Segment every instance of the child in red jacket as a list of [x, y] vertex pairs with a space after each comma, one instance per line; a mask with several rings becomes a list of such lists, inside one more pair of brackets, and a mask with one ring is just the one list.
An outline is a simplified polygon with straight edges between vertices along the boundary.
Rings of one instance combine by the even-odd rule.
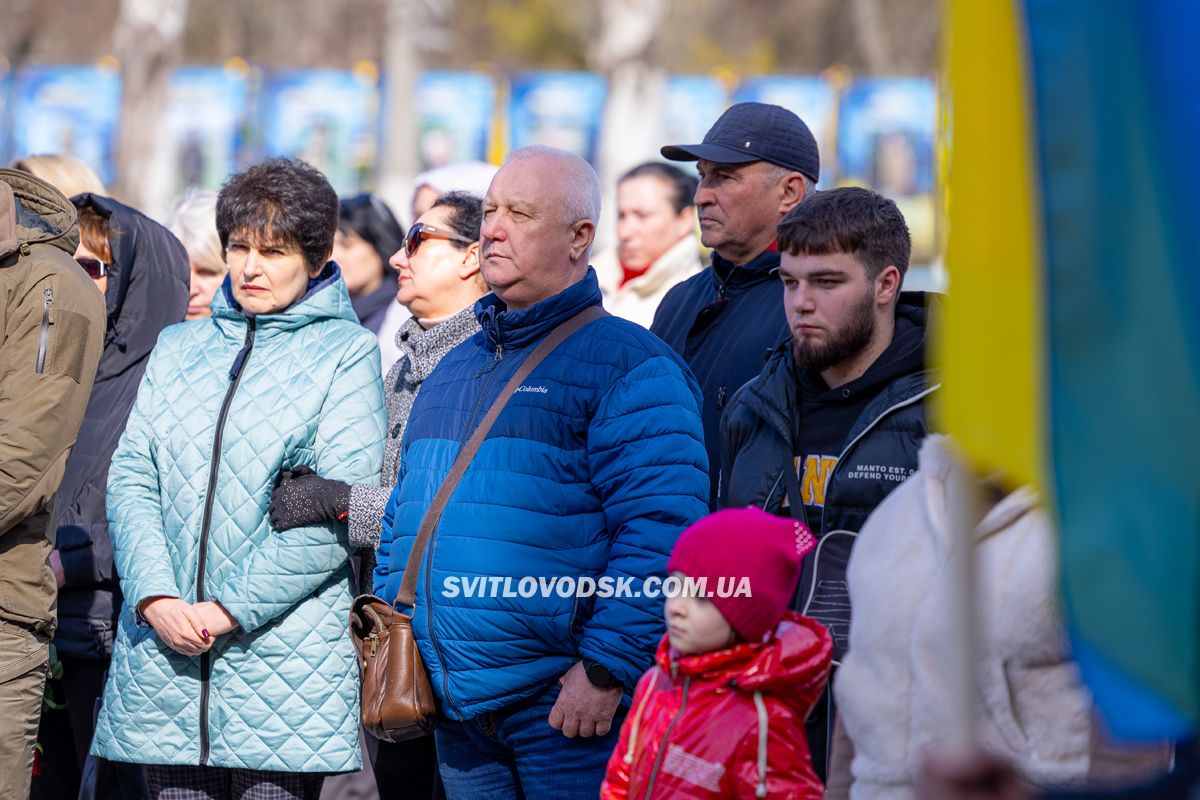
[[829, 634], [819, 623], [786, 609], [795, 589], [802, 557], [816, 545], [811, 533], [799, 523], [749, 508], [720, 511], [699, 521], [681, 534], [667, 567], [673, 577], [705, 580], [708, 597], [687, 596], [687, 591], [669, 597], [664, 607], [668, 630], [658, 648], [656, 664], [641, 679], [601, 790], [602, 800], [633, 798], [773, 798], [820, 800], [824, 789], [812, 769], [803, 723], [828, 680], [832, 648]]

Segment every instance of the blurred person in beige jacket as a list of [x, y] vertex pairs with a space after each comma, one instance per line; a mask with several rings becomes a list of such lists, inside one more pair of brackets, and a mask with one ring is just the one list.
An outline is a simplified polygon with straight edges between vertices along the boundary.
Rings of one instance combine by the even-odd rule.
[[617, 191], [617, 248], [596, 257], [594, 265], [604, 298], [604, 307], [611, 313], [649, 328], [657, 308], [665, 294], [678, 283], [700, 272], [703, 267], [695, 234], [695, 211], [693, 198], [698, 179], [675, 166], [659, 162], [648, 162], [632, 168], [619, 179]]

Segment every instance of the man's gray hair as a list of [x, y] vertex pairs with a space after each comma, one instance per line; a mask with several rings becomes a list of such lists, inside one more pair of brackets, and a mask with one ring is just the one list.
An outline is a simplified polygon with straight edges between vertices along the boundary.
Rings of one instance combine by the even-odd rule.
[[563, 221], [568, 226], [585, 219], [597, 225], [600, 213], [601, 193], [599, 177], [591, 165], [579, 156], [568, 151], [543, 145], [531, 145], [512, 150], [505, 158], [504, 165], [535, 158], [555, 159], [559, 178], [564, 188]]
[[[773, 185], [783, 180], [788, 176], [797, 171], [770, 162], [766, 162], [767, 168], [764, 173], [764, 181], [769, 185]], [[801, 173], [796, 173], [801, 175], [804, 187], [804, 198], [807, 199], [816, 191], [816, 184], [812, 179]]]

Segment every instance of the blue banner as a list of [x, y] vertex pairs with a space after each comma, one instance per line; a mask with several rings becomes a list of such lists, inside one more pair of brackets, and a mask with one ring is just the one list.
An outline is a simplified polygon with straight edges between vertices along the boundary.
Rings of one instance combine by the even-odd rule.
[[75, 156], [93, 168], [107, 186], [115, 180], [115, 138], [120, 109], [120, 78], [114, 68], [88, 66], [45, 66], [24, 69], [16, 77], [13, 88], [12, 151], [16, 157], [38, 154], [58, 154]]
[[579, 72], [537, 72], [518, 75], [512, 81], [509, 114], [511, 130], [510, 139], [512, 149], [533, 144], [540, 144], [562, 148], [593, 162], [607, 88], [603, 78], [595, 74]]
[[836, 150], [835, 139], [837, 116], [837, 93], [826, 79], [814, 76], [762, 76], [744, 79], [734, 93], [734, 102], [756, 102], [779, 105], [797, 114], [806, 124], [817, 140], [821, 163], [820, 186], [832, 185], [836, 172]]
[[178, 70], [172, 75], [166, 120], [174, 193], [178, 194], [190, 187], [217, 188], [238, 167], [238, 154], [243, 144], [245, 131], [250, 116], [248, 82], [245, 72], [233, 69], [186, 67]]
[[933, 80], [922, 78], [879, 78], [857, 80], [851, 83], [841, 100], [838, 134], [838, 183], [867, 186], [895, 200], [908, 222], [913, 241], [912, 262], [919, 264], [932, 260], [936, 252], [934, 143], [936, 122], [936, 90]]
[[264, 86], [263, 125], [265, 149], [269, 155], [299, 158], [322, 170], [339, 194], [353, 194], [364, 190], [374, 169], [376, 157], [376, 126], [378, 115], [378, 93], [374, 76], [362, 73], [328, 70], [296, 70], [274, 74]]
[[668, 78], [666, 83], [662, 122], [662, 143], [687, 143], [700, 142], [707, 131], [728, 105], [729, 97], [725, 84], [718, 79], [704, 76], [676, 75]]
[[432, 71], [422, 75], [416, 88], [419, 150], [423, 169], [427, 169], [462, 161], [481, 161], [487, 158], [490, 129], [496, 105], [496, 89], [492, 77], [481, 73]]

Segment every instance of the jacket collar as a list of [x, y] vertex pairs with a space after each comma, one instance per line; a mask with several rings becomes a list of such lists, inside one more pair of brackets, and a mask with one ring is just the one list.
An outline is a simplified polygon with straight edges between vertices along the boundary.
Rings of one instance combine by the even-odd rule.
[[780, 265], [780, 254], [777, 250], [769, 249], [750, 261], [740, 265], [722, 258], [715, 250], [712, 255], [712, 264], [714, 280], [719, 290], [723, 288], [725, 293], [738, 290], [770, 280], [776, 280], [774, 272]]
[[341, 319], [358, 324], [355, 314], [339, 268], [334, 262], [327, 262], [319, 276], [309, 281], [308, 288], [303, 296], [284, 310], [272, 314], [256, 315], [246, 314], [232, 293], [231, 276], [227, 273], [220, 290], [216, 293], [212, 302], [212, 319], [224, 333], [240, 338], [250, 316], [255, 318], [257, 335], [261, 338], [279, 332], [297, 329], [319, 319]]
[[[749, 409], [773, 429], [782, 440], [790, 443], [793, 438], [791, 416], [798, 413], [799, 405], [798, 389], [789, 362], [791, 358], [790, 345], [782, 345], [772, 355], [764, 371], [741, 390], [742, 400]], [[848, 434], [847, 441], [851, 441], [895, 406], [900, 405], [925, 392], [936, 382], [933, 373], [928, 369], [898, 377], [872, 399], [863, 410]]]
[[[773, 352], [762, 372], [744, 386], [740, 393], [746, 406], [775, 430], [784, 441], [791, 442], [793, 426], [790, 419], [800, 407], [799, 391], [793, 368], [791, 339]], [[846, 439], [850, 441], [894, 406], [905, 402], [922, 393], [935, 382], [932, 372], [927, 369], [917, 369], [892, 381], [866, 406]], [[927, 324], [927, 306], [932, 309], [936, 303], [936, 295], [926, 295], [922, 293], [903, 293], [900, 302], [906, 307], [899, 311], [910, 315], [923, 330]]]
[[[919, 472], [912, 480], [923, 480], [927, 498], [926, 509], [929, 519], [929, 530], [943, 552], [949, 552], [958, 532], [954, 530], [951, 515], [951, 474], [959, 468], [950, 436], [930, 434], [922, 443], [919, 455]], [[1032, 486], [1026, 485], [1012, 490], [996, 501], [987, 509], [974, 531], [975, 542], [979, 543], [1009, 529], [1027, 514], [1040, 511], [1041, 503], [1039, 494]]]
[[390, 281], [385, 280], [381, 286], [368, 294], [351, 297], [351, 303], [356, 315], [360, 322], [364, 322], [369, 318], [386, 311], [390, 304], [395, 302], [396, 292], [396, 284], [394, 280]]
[[779, 697], [805, 714], [815, 699], [814, 692], [824, 686], [832, 645], [828, 632], [815, 621], [790, 610], [783, 617], [771, 635], [760, 643], [741, 642], [727, 649], [683, 656], [671, 648], [668, 635], [663, 635], [656, 653], [656, 663], [677, 685], [686, 677], [696, 678], [734, 690], [747, 692], [760, 691]]
[[473, 306], [468, 306], [431, 329], [422, 328], [416, 318], [409, 318], [397, 331], [395, 342], [406, 365], [406, 374], [413, 383], [420, 383], [428, 376], [447, 353], [479, 330]]
[[[629, 281], [624, 288], [643, 298], [649, 297], [658, 292], [669, 282], [685, 279], [695, 273], [700, 267], [698, 251], [694, 236], [689, 233], [652, 263], [645, 273]], [[618, 262], [616, 268], [619, 273], [621, 268]]]
[[560, 324], [588, 307], [601, 304], [602, 299], [595, 271], [590, 266], [584, 278], [557, 294], [525, 309], [511, 310], [492, 292], [475, 303], [474, 311], [490, 346], [495, 349], [522, 348], [540, 339]]

